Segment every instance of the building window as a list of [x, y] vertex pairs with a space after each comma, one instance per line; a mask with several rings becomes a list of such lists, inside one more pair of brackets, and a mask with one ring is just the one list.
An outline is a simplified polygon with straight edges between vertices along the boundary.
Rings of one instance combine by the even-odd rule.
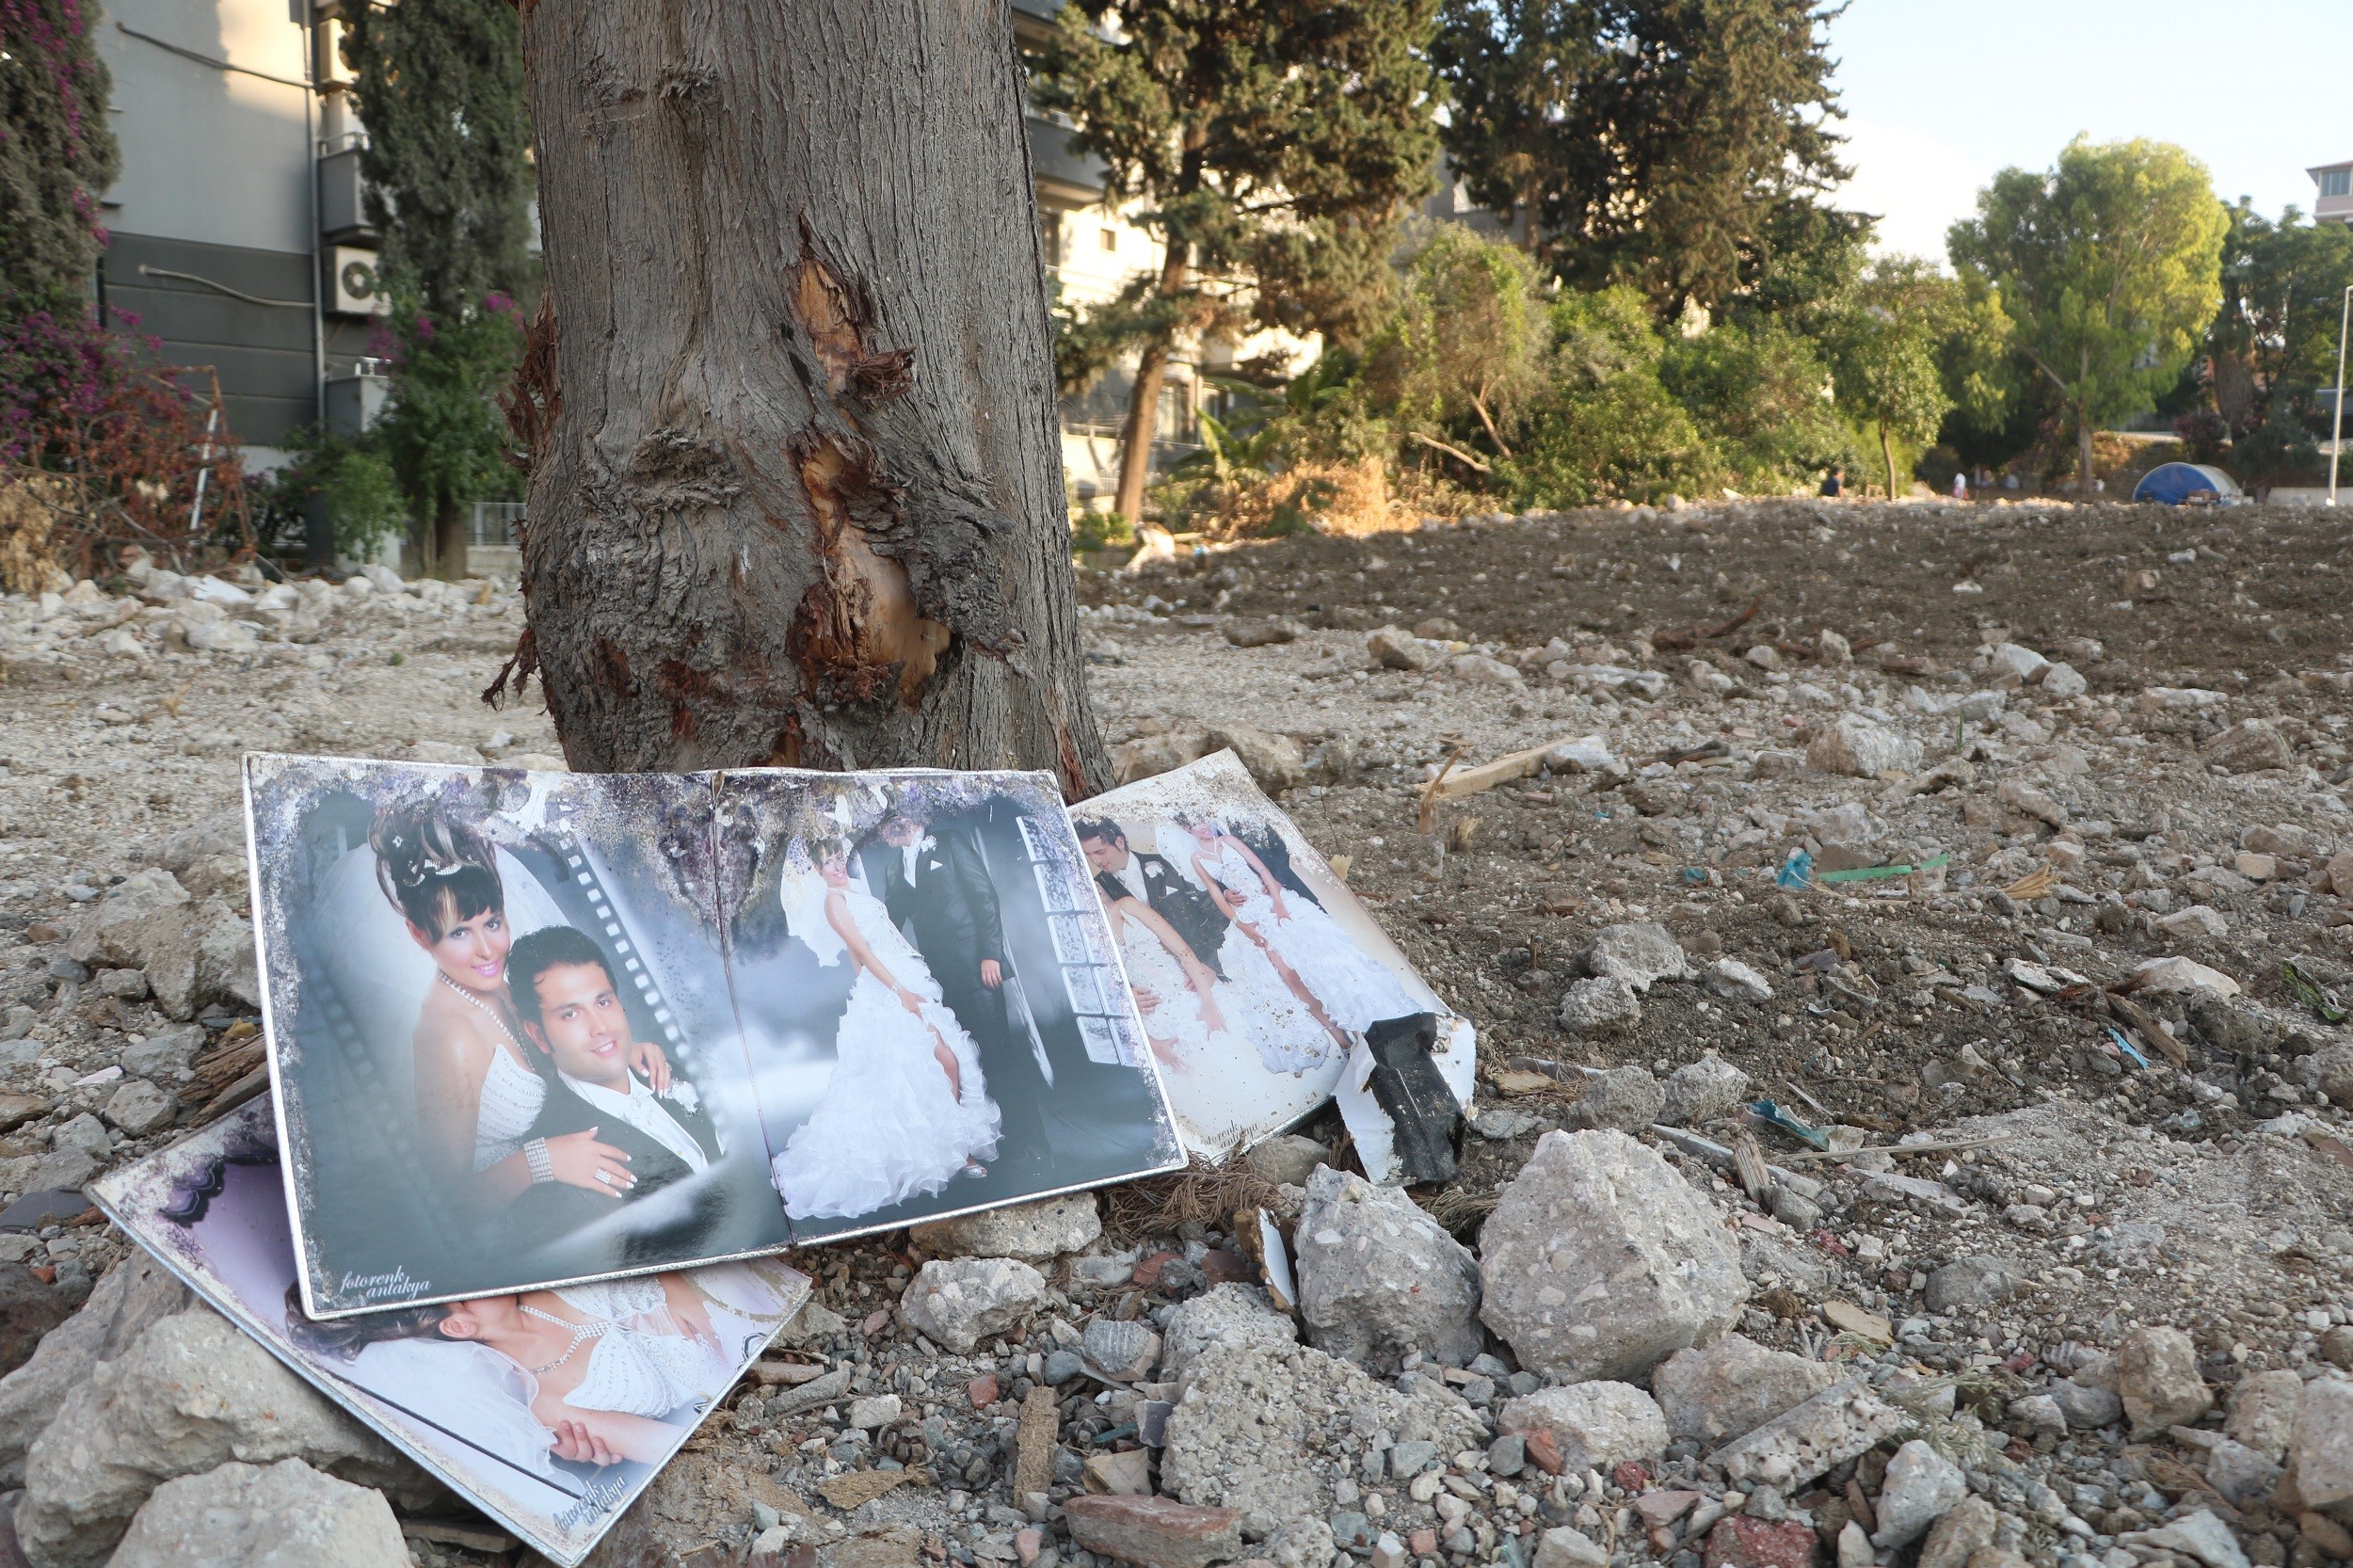
[[2338, 168], [2322, 170], [2319, 175], [2319, 189], [2322, 199], [2342, 198], [2353, 194], [2353, 168]]
[[1108, 227], [1100, 230], [1100, 246], [1104, 252], [1115, 252], [1118, 248], [1118, 236], [1116, 231]]

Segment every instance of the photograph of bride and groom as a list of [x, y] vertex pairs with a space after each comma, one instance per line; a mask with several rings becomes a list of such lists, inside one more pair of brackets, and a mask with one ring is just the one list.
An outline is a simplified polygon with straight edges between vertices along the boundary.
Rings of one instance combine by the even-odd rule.
[[1182, 1159], [1082, 856], [1048, 779], [1024, 775], [760, 773], [694, 777], [552, 775], [259, 757], [248, 764], [272, 1056], [308, 1308], [322, 1317], [758, 1254], [1172, 1167]]

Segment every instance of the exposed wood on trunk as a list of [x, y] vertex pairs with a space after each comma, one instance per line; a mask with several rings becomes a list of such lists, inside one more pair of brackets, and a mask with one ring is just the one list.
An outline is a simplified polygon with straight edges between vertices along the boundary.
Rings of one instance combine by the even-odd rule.
[[522, 10], [549, 287], [507, 413], [535, 467], [522, 568], [531, 631], [512, 674], [538, 673], [569, 761], [583, 771], [674, 770], [777, 762], [830, 767], [913, 764], [1049, 769], [1078, 796], [1109, 784], [1107, 759], [1083, 687], [1046, 307], [1016, 62], [1005, 0], [783, 0], [770, 8], [696, 9], [656, 0], [539, 0]]

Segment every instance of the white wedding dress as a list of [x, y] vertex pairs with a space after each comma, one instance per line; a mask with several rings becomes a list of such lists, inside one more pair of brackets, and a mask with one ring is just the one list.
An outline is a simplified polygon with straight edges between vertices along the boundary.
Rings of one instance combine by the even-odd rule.
[[1141, 1015], [1144, 1031], [1152, 1040], [1179, 1058], [1188, 1068], [1195, 1064], [1210, 1033], [1203, 1015], [1200, 998], [1188, 982], [1182, 967], [1153, 931], [1114, 905], [1107, 909], [1115, 927], [1131, 986], [1139, 993], [1149, 993], [1156, 1003], [1151, 1011]]
[[660, 1419], [684, 1407], [708, 1400], [714, 1390], [725, 1387], [731, 1370], [711, 1348], [680, 1333], [670, 1314], [659, 1277], [642, 1277], [558, 1288], [553, 1294], [590, 1319], [610, 1322], [591, 1341], [586, 1374], [561, 1402], [577, 1409], [620, 1413]]
[[[846, 960], [846, 946], [825, 916], [826, 893], [838, 894], [874, 956], [901, 984], [923, 1000], [920, 1020], [871, 970], [860, 968], [836, 1034], [836, 1058], [826, 1088], [816, 1108], [772, 1161], [772, 1178], [793, 1219], [856, 1218], [944, 1188], [972, 1161], [994, 1159], [1001, 1117], [987, 1095], [974, 1043], [943, 1001], [937, 981], [874, 896], [854, 888], [829, 889], [821, 881], [814, 895], [799, 892], [789, 914], [792, 932], [828, 966]], [[962, 1094], [955, 1094], [936, 1053], [935, 1030], [958, 1062]]]
[[[1254, 917], [1243, 890], [1257, 891], [1257, 874], [1236, 856], [1248, 878], [1231, 890], [1242, 918], [1226, 925], [1216, 966], [1225, 978], [1215, 988], [1215, 999], [1222, 1015], [1241, 1030], [1270, 1074], [1304, 1074], [1339, 1060], [1339, 1045], [1298, 997], [1260, 946], [1241, 928]], [[1189, 877], [1200, 881], [1193, 855], [1181, 861]], [[1228, 886], [1226, 876], [1212, 872], [1221, 887]]]
[[1258, 932], [1338, 1026], [1353, 1034], [1362, 1034], [1374, 1021], [1405, 1016], [1421, 1010], [1391, 971], [1356, 947], [1324, 910], [1292, 891], [1283, 898], [1284, 915], [1278, 919], [1259, 875], [1235, 838], [1221, 833], [1215, 858], [1195, 845], [1198, 858], [1236, 903], [1242, 918]]

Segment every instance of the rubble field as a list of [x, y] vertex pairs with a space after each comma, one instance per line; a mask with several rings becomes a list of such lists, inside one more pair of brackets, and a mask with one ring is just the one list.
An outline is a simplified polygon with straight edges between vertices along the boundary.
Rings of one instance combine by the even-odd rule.
[[[1364, 1183], [1329, 1109], [1224, 1172], [1049, 1203], [796, 1256], [817, 1296], [590, 1561], [808, 1568], [2239, 1568], [2353, 1561], [2353, 861], [2342, 544], [2326, 513], [1774, 502], [1490, 518], [1358, 539], [1304, 536], [1080, 577], [1094, 690], [1126, 777], [1232, 746], [1481, 1038], [1481, 1080], [1455, 1182], [1406, 1193]], [[249, 1090], [259, 1063], [235, 759], [249, 748], [560, 767], [545, 715], [476, 700], [522, 626], [515, 594], [495, 584], [260, 584], [153, 573], [1, 605], [0, 1203], [78, 1186]], [[368, 1441], [266, 1356], [188, 1356], [209, 1316], [91, 1215], [58, 1203], [1, 1238], [0, 1479], [33, 1564], [147, 1563], [184, 1520], [302, 1514], [351, 1562], [446, 1564], [528, 1557]], [[1237, 1207], [1274, 1212], [1299, 1267], [1296, 1311], [1269, 1298]]]

